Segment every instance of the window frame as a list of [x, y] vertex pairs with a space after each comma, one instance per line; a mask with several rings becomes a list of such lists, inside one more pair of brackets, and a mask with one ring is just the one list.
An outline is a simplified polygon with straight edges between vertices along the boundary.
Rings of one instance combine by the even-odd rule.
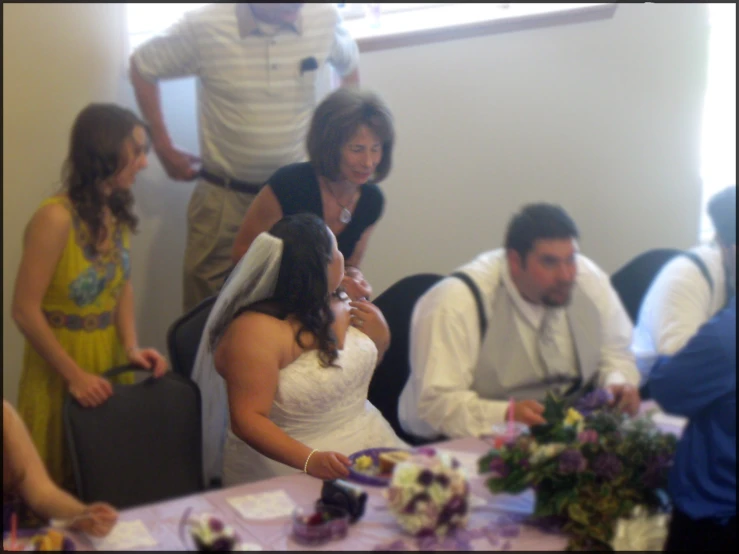
[[[368, 13], [369, 3], [336, 3], [347, 28], [357, 41], [361, 52], [365, 52], [485, 34], [612, 17], [618, 3], [570, 3], [566, 4], [496, 3], [479, 4], [461, 3], [381, 3], [380, 26], [373, 26]], [[126, 48], [126, 59], [137, 46], [159, 33], [175, 22], [186, 12], [208, 4], [170, 3], [153, 3], [147, 4], [127, 3]], [[152, 24], [147, 31], [139, 22], [131, 24], [130, 5], [140, 9], [144, 6], [174, 13], [176, 17], [164, 17], [168, 23]], [[455, 21], [438, 23], [450, 14]], [[410, 28], [402, 28], [402, 20], [413, 23]], [[140, 29], [134, 32], [128, 31], [133, 27]], [[473, 15], [476, 10], [480, 16]]]

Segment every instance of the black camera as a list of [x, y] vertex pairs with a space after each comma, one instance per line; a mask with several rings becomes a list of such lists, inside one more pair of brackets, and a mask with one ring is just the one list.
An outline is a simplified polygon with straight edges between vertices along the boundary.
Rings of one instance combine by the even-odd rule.
[[342, 508], [348, 512], [350, 516], [350, 522], [353, 523], [360, 519], [364, 513], [368, 496], [366, 492], [360, 487], [351, 483], [341, 480], [332, 480], [330, 481], [324, 481], [321, 492], [321, 496], [318, 503], [329, 506], [333, 506]]

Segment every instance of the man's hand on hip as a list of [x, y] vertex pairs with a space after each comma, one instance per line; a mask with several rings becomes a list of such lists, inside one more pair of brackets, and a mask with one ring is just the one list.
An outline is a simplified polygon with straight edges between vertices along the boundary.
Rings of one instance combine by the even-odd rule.
[[195, 179], [200, 168], [201, 159], [195, 155], [171, 145], [156, 148], [156, 153], [168, 176], [172, 179], [180, 181], [191, 181]]

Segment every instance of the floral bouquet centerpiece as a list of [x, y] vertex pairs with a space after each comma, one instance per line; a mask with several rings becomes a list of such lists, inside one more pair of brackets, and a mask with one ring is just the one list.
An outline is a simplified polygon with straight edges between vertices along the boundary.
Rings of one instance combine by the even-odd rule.
[[446, 454], [429, 447], [423, 447], [416, 450], [411, 457], [395, 466], [390, 484], [386, 492], [389, 508], [402, 528], [417, 537], [433, 536], [442, 537], [453, 530], [466, 525], [469, 513], [469, 485], [465, 471], [457, 460]]
[[480, 473], [493, 472], [486, 485], [492, 492], [519, 493], [533, 487], [536, 497], [533, 518], [557, 523], [569, 537], [569, 550], [613, 550], [614, 537], [623, 535], [621, 523], [635, 517], [652, 517], [668, 508], [666, 489], [668, 469], [672, 462], [677, 441], [676, 436], [660, 432], [650, 418], [630, 419], [609, 405], [609, 391], [599, 389], [581, 397], [576, 403], [569, 403], [551, 394], [547, 397], [543, 416], [548, 423], [532, 427], [530, 435], [525, 435], [490, 451], [479, 460]]
[[239, 537], [235, 530], [216, 516], [207, 513], [190, 516], [192, 510], [188, 508], [183, 515], [179, 525], [180, 539], [187, 550], [191, 550], [193, 546], [196, 551], [226, 551], [243, 550]]

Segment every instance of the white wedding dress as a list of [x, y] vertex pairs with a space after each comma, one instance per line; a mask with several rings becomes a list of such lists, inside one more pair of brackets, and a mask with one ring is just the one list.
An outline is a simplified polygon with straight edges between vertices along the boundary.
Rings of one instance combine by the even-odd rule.
[[[379, 411], [367, 399], [368, 388], [377, 360], [377, 350], [373, 341], [366, 335], [353, 327], [348, 327], [344, 346], [335, 362], [338, 367], [321, 367], [316, 349], [304, 352], [293, 362], [281, 370], [274, 402], [269, 417], [273, 422], [290, 436], [311, 448], [323, 451], [334, 451], [347, 455], [367, 448], [384, 447], [409, 448], [395, 433]], [[262, 455], [240, 439], [229, 428], [225, 441], [223, 455], [223, 485], [228, 486], [294, 473], [300, 471]]]

